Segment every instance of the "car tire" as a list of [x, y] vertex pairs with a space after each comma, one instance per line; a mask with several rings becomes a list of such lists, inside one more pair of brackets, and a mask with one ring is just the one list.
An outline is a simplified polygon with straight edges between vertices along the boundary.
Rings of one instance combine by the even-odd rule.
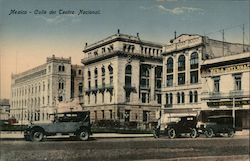
[[198, 135], [198, 133], [196, 129], [194, 128], [192, 128], [190, 134], [191, 139], [192, 138], [196, 138]]
[[207, 138], [212, 138], [214, 134], [214, 133], [213, 129], [210, 128], [205, 130], [205, 134]]
[[83, 129], [79, 130], [79, 131], [77, 135], [78, 140], [85, 141], [87, 141], [88, 140], [90, 135], [88, 131], [89, 130]]
[[176, 136], [176, 130], [172, 128], [168, 130], [168, 136], [170, 139], [174, 139]]
[[235, 133], [236, 132], [232, 129], [229, 129], [228, 132], [228, 137], [233, 137]]
[[43, 140], [44, 138], [44, 134], [42, 130], [34, 130], [33, 132], [32, 130], [31, 140], [35, 142], [39, 142]]

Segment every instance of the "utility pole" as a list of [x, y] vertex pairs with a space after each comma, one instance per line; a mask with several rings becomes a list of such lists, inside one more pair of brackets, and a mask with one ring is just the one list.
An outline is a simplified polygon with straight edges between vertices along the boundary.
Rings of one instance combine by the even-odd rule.
[[243, 29], [242, 27], [243, 33], [243, 52], [245, 52], [244, 45], [245, 42], [244, 41], [245, 30], [244, 29], [244, 23], [243, 25]]
[[224, 28], [222, 31], [222, 53], [224, 57], [224, 40], [225, 42], [224, 33]]

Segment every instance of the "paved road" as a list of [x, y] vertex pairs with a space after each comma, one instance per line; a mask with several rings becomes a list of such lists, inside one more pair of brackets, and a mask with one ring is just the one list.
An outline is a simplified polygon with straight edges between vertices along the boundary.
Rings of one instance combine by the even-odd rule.
[[[224, 137], [207, 139], [209, 138], [198, 138], [194, 139], [188, 138], [180, 138], [172, 140], [165, 138], [156, 139], [149, 137], [151, 138], [119, 138], [93, 139], [90, 141], [85, 142], [75, 141], [68, 139], [48, 139], [43, 142], [26, 142], [22, 140], [2, 140], [0, 145], [1, 161], [74, 161], [106, 160], [132, 160], [167, 159], [171, 160], [175, 158], [183, 157], [215, 156], [239, 156], [237, 155], [245, 156], [245, 160], [248, 160], [249, 148], [249, 137], [242, 137], [228, 138]], [[207, 160], [211, 160], [211, 157]]]

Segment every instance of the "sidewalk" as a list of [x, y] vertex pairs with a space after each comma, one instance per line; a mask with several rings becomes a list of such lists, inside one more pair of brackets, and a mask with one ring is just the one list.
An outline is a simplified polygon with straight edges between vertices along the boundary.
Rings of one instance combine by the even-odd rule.
[[[132, 138], [149, 137], [153, 137], [153, 134], [127, 134], [111, 133], [95, 133], [91, 135], [91, 137], [98, 138]], [[0, 132], [0, 139], [22, 139], [24, 138], [23, 133], [24, 132], [17, 132], [3, 131], [5, 132]], [[65, 138], [70, 137], [67, 135], [63, 136], [61, 135], [58, 135], [54, 136], [49, 136], [49, 138], [56, 138], [60, 137], [60, 138], [64, 137]]]
[[[153, 134], [128, 134], [110, 133], [95, 133], [90, 137], [99, 138], [132, 138], [149, 137], [153, 137]], [[0, 134], [0, 139], [23, 139], [23, 132], [19, 132], [5, 131], [1, 131]], [[250, 137], [249, 130], [243, 130], [241, 131], [237, 131], [235, 134], [235, 136], [246, 136]], [[67, 136], [56, 135], [58, 136], [51, 136], [48, 138], [53, 138], [64, 137], [66, 138], [70, 136], [65, 135]]]

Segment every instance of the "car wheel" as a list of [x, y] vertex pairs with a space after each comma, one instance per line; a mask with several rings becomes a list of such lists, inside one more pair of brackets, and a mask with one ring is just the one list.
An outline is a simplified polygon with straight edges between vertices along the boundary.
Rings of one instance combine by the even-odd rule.
[[172, 128], [168, 130], [168, 134], [169, 138], [173, 139], [174, 138], [176, 137], [176, 133], [175, 129]]
[[196, 138], [198, 135], [198, 133], [196, 129], [194, 128], [192, 128], [190, 134], [191, 139], [192, 138]]
[[233, 129], [229, 129], [228, 132], [228, 137], [233, 137], [235, 133]]
[[83, 129], [79, 131], [77, 137], [79, 140], [84, 141], [88, 140], [89, 138], [89, 132], [85, 129]]
[[213, 137], [214, 133], [212, 129], [210, 128], [208, 129], [206, 129], [205, 133], [206, 137], [210, 138]]
[[44, 133], [40, 130], [34, 130], [32, 133], [32, 141], [39, 142], [43, 140], [44, 138]]

